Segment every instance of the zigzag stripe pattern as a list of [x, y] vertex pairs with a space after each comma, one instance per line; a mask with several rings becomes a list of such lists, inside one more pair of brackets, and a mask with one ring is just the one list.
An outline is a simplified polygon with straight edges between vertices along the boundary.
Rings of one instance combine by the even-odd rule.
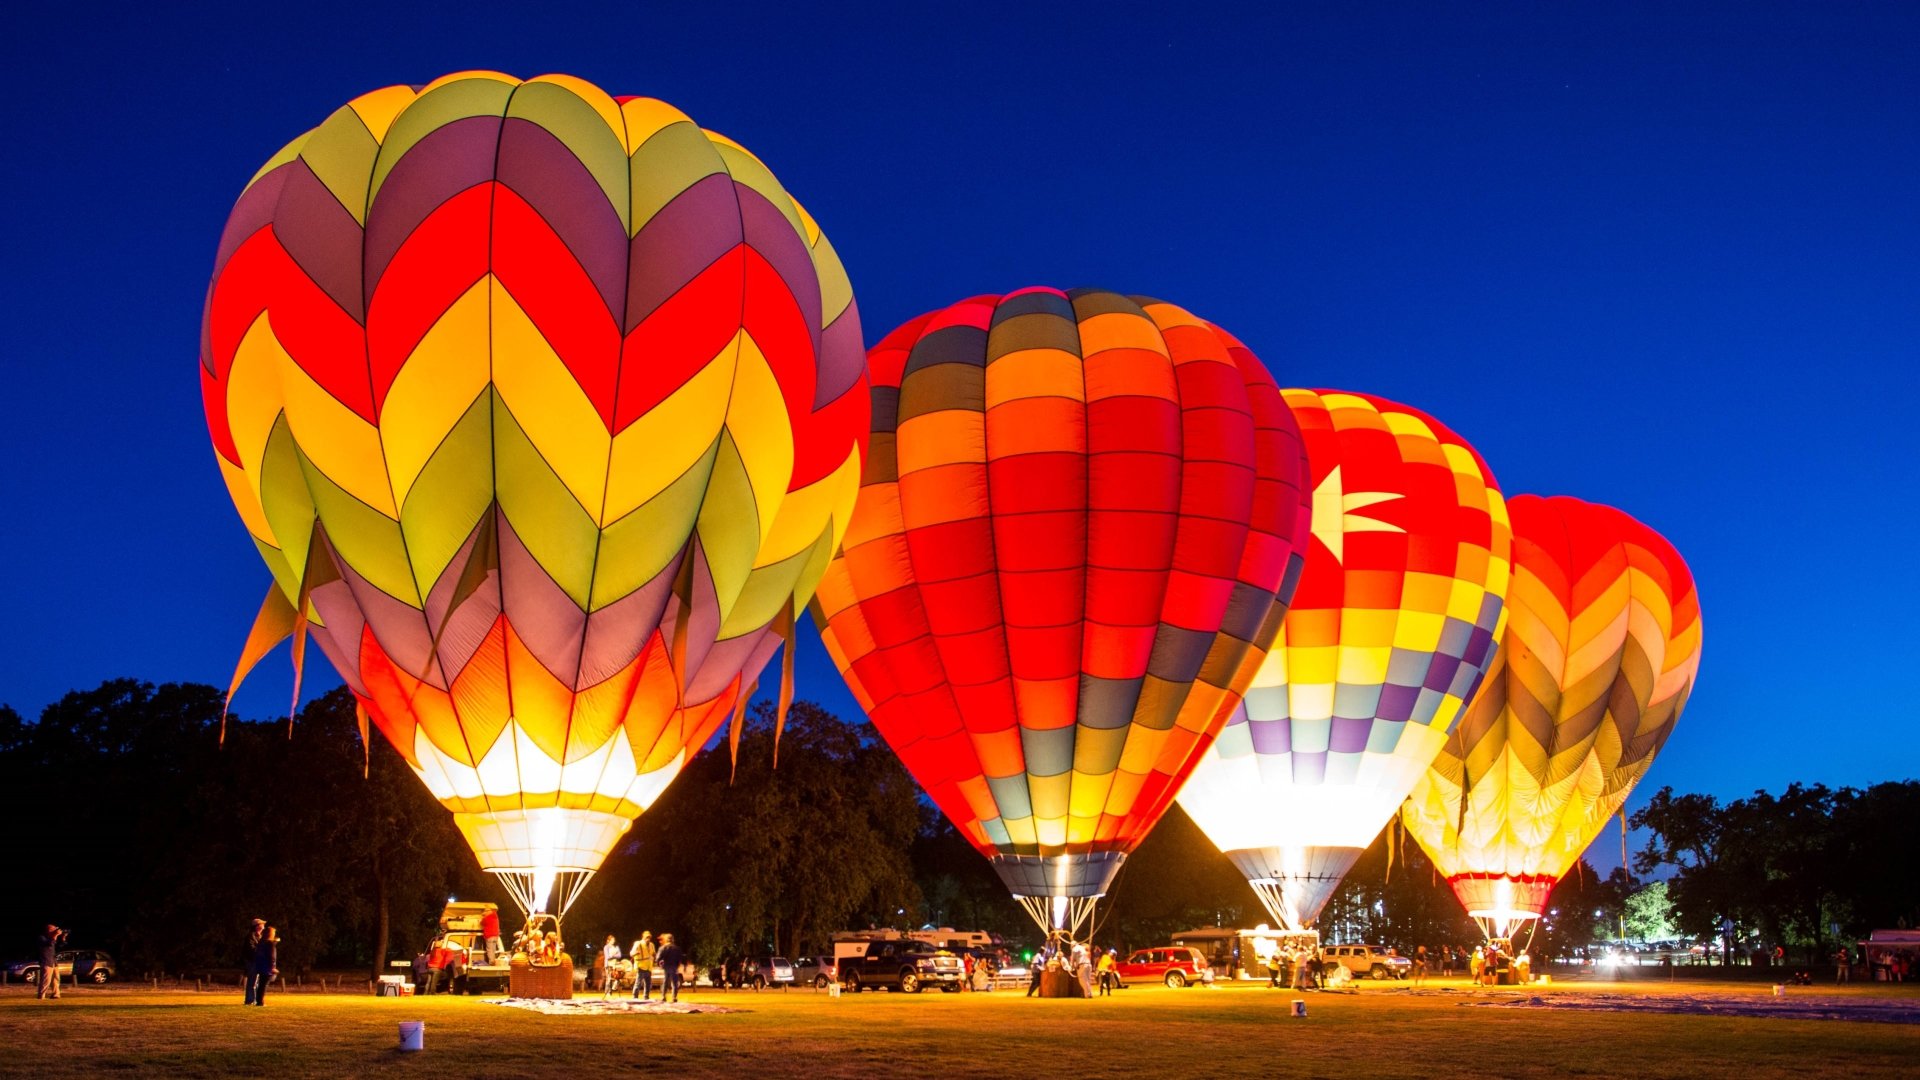
[[1308, 521], [1301, 438], [1266, 368], [1233, 337], [1171, 304], [1099, 290], [1034, 289], [973, 298], [906, 323], [870, 351], [874, 399], [872, 455], [845, 546], [822, 581], [812, 608], [832, 657], [880, 732], [947, 816], [989, 859], [1128, 852], [1159, 819], [1259, 665], [1296, 579]]
[[1702, 622], [1694, 582], [1682, 558], [1664, 538], [1619, 510], [1566, 497], [1513, 499], [1515, 571], [1508, 601], [1511, 614], [1498, 658], [1484, 687], [1402, 810], [1403, 821], [1470, 910], [1540, 914], [1551, 890], [1621, 806], [1673, 729], [1692, 689], [1699, 665]]
[[317, 640], [384, 733], [448, 807], [466, 814], [566, 806], [635, 817], [748, 691], [839, 544], [857, 496], [870, 409], [857, 308], [842, 264], [817, 225], [754, 155], [656, 99], [612, 97], [575, 77], [464, 72], [418, 87], [390, 87], [358, 97], [270, 159], [237, 200], [220, 243], [203, 321], [201, 381], [208, 428], [231, 496], [281, 590], [310, 617]]

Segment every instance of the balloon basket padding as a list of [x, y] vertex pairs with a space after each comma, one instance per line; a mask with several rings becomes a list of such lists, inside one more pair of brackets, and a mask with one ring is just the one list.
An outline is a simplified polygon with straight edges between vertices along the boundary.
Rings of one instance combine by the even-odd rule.
[[398, 1050], [406, 1052], [422, 1051], [424, 1047], [424, 1021], [408, 1021], [398, 1024], [399, 1033]]
[[1038, 997], [1047, 998], [1068, 998], [1085, 996], [1084, 988], [1079, 981], [1072, 973], [1064, 969], [1049, 969], [1042, 972]]
[[516, 959], [509, 966], [509, 992], [512, 997], [554, 1000], [571, 1000], [574, 994], [574, 971], [571, 963], [552, 965], [535, 965]]

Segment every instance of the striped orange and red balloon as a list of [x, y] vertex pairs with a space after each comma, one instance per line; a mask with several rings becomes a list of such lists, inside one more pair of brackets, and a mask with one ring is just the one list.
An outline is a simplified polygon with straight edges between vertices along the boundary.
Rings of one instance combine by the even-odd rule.
[[1307, 525], [1306, 468], [1298, 429], [1264, 366], [1231, 335], [1171, 304], [1098, 290], [1031, 289], [973, 298], [909, 321], [870, 351], [875, 424], [868, 467], [844, 550], [818, 588], [815, 611], [831, 654], [878, 729], [933, 799], [1021, 897], [1086, 898], [1102, 894], [1120, 863], [1159, 818], [1237, 700], [1277, 626], [1302, 555]]

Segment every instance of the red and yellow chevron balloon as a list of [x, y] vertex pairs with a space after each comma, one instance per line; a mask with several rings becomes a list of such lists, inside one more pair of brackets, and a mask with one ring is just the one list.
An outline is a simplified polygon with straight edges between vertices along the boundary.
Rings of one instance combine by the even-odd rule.
[[208, 427], [232, 499], [275, 579], [240, 670], [281, 637], [311, 632], [373, 720], [459, 822], [481, 861], [538, 908], [557, 874], [574, 889], [747, 694], [837, 548], [856, 499], [870, 408], [857, 312], [844, 267], [815, 223], [754, 155], [656, 99], [612, 97], [578, 78], [470, 72], [359, 96], [269, 160], [238, 198], [221, 241], [206, 308], [201, 377]]
[[1692, 576], [1676, 550], [1654, 531], [1619, 510], [1566, 497], [1520, 496], [1510, 502], [1514, 536], [1514, 578], [1508, 594], [1509, 619], [1498, 656], [1483, 688], [1402, 809], [1402, 820], [1468, 909], [1493, 937], [1543, 913], [1550, 891], [1625, 801], [1673, 729], [1695, 682], [1701, 649], [1700, 610]]
[[871, 350], [874, 442], [851, 528], [814, 601], [824, 640], [851, 689], [912, 774], [1045, 926], [1070, 926], [1105, 889], [1123, 859], [1160, 817], [1252, 675], [1293, 585], [1306, 529], [1305, 465], [1298, 431], [1265, 367], [1233, 337], [1173, 305], [1096, 290], [1037, 289], [973, 298], [908, 322]]
[[1244, 874], [1275, 918], [1295, 929], [1310, 925], [1355, 859], [1385, 825], [1437, 752], [1492, 661], [1508, 585], [1511, 538], [1506, 506], [1490, 469], [1466, 441], [1430, 416], [1392, 401], [1360, 394], [1289, 389], [1282, 393], [1302, 431], [1312, 475], [1312, 538], [1300, 584], [1279, 634], [1238, 710], [1199, 764], [1179, 799], [1184, 810]]

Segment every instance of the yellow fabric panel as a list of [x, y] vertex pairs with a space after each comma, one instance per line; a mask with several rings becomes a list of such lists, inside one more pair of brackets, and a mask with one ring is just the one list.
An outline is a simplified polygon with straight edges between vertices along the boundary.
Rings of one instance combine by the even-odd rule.
[[396, 85], [369, 92], [350, 101], [348, 107], [352, 109], [376, 141], [382, 141], [393, 121], [417, 96], [409, 86]]
[[602, 524], [619, 520], [682, 480], [683, 476], [709, 455], [727, 416], [728, 400], [734, 381], [732, 354], [745, 334], [740, 334], [674, 392], [614, 437], [604, 512], [597, 503], [590, 508]]
[[339, 487], [390, 519], [397, 517], [378, 430], [322, 388], [286, 354], [282, 353], [281, 380], [285, 410], [290, 430], [305, 455]]
[[627, 152], [631, 155], [650, 138], [664, 128], [676, 123], [692, 123], [687, 115], [664, 101], [647, 97], [636, 97], [619, 104], [624, 123], [624, 134]]
[[851, 455], [838, 469], [812, 484], [785, 494], [768, 534], [760, 550], [756, 566], [771, 565], [810, 549], [832, 522], [837, 508], [844, 506], [850, 513], [852, 501], [858, 496], [859, 461]]
[[751, 486], [757, 517], [756, 549], [767, 540], [793, 474], [795, 456], [792, 428], [781, 388], [765, 356], [750, 334], [742, 334], [725, 423], [740, 456]]
[[709, 475], [706, 497], [699, 512], [697, 529], [719, 608], [723, 613], [732, 607], [745, 583], [756, 557], [761, 526], [757, 517], [756, 502], [748, 469], [728, 431], [720, 440], [718, 452]]
[[662, 572], [685, 545], [685, 538], [696, 521], [719, 445], [717, 437], [699, 459], [654, 499], [604, 527], [598, 548], [588, 609], [596, 611], [634, 592]]
[[489, 281], [493, 352], [492, 377], [501, 400], [513, 414], [528, 439], [581, 506], [597, 522], [606, 495], [610, 438], [598, 413], [568, 369], [508, 291], [496, 280]]
[[[1340, 648], [1338, 645], [1299, 647], [1289, 645], [1283, 649], [1275, 649], [1269, 656], [1285, 654], [1291, 678], [1287, 685], [1296, 688], [1307, 686], [1332, 683], [1336, 681]], [[1268, 667], [1262, 666], [1262, 682], [1266, 685], [1280, 685], [1266, 682]]]
[[797, 237], [805, 241], [806, 231], [792, 200], [765, 164], [756, 156], [728, 138], [711, 131], [706, 131], [705, 135], [716, 148], [729, 175], [737, 182], [759, 193], [788, 220]]
[[1394, 627], [1392, 645], [1400, 649], [1418, 652], [1432, 652], [1437, 650], [1441, 634], [1445, 624], [1444, 616], [1426, 611], [1403, 608]]
[[403, 505], [422, 467], [488, 383], [490, 362], [489, 274], [458, 299], [427, 332], [395, 376], [380, 410], [380, 433], [392, 490]]
[[[1415, 441], [1430, 444], [1436, 444], [1438, 439], [1433, 430], [1422, 418], [1407, 412], [1392, 411], [1381, 414], [1388, 430], [1397, 436], [1413, 436]], [[1410, 445], [1410, 441], [1402, 440], [1401, 444], [1403, 449]], [[1478, 469], [1473, 469], [1474, 475], [1478, 476]], [[1329, 401], [1335, 395], [1329, 395]]]
[[264, 311], [246, 331], [237, 347], [227, 378], [226, 404], [230, 431], [254, 501], [259, 500], [261, 458], [265, 451], [270, 433], [281, 417], [280, 365], [289, 359], [274, 336]]
[[1392, 642], [1396, 624], [1400, 614], [1399, 609], [1373, 609], [1349, 607], [1342, 610], [1340, 642], [1343, 648], [1349, 650], [1356, 648], [1384, 648]]
[[904, 531], [900, 508], [897, 482], [866, 484], [859, 489], [860, 512], [849, 520], [841, 540], [842, 547], [849, 550], [870, 542], [900, 536]]
[[234, 465], [216, 452], [215, 458], [230, 496], [249, 533], [258, 541], [277, 545], [273, 532], [267, 521], [257, 493], [244, 470]]
[[564, 74], [547, 74], [529, 80], [527, 85], [550, 84], [564, 88], [593, 109], [616, 137], [624, 137], [626, 122], [621, 106], [599, 86], [576, 77]]

